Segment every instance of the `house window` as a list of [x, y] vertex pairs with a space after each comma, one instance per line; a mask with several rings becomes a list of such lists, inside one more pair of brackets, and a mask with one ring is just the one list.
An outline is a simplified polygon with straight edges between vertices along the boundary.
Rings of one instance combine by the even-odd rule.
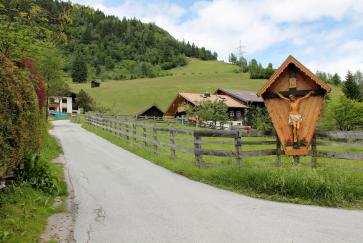
[[230, 117], [234, 117], [234, 111], [230, 111]]
[[67, 112], [67, 108], [62, 108], [62, 112], [65, 113]]
[[65, 104], [67, 103], [67, 98], [62, 98], [62, 103], [66, 103]]
[[241, 111], [236, 111], [236, 115], [239, 119], [241, 116]]

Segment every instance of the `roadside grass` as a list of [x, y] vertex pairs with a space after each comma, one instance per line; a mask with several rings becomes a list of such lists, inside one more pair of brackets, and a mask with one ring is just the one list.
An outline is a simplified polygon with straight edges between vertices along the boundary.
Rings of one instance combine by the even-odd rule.
[[55, 138], [47, 133], [45, 127], [42, 136], [42, 142], [38, 162], [40, 164], [50, 171], [51, 177], [57, 187], [51, 192], [47, 191], [45, 186], [41, 188], [37, 188], [32, 185], [30, 179], [38, 183], [44, 180], [41, 176], [36, 178], [32, 177], [25, 181], [18, 178], [13, 181], [8, 183], [7, 187], [0, 191], [0, 242], [12, 242], [16, 243], [23, 242], [39, 242], [39, 238], [45, 227], [49, 216], [54, 213], [65, 210], [64, 202], [59, 208], [53, 208], [54, 198], [59, 197], [64, 200], [67, 194], [66, 184], [64, 180], [64, 175], [62, 166], [58, 164], [52, 164], [51, 160], [55, 158], [61, 153], [61, 149], [58, 144]]
[[[142, 148], [142, 144], [131, 145], [126, 143], [124, 139], [120, 139], [113, 134], [98, 128], [86, 124], [81, 121], [84, 128], [137, 155], [177, 173], [198, 181], [218, 187], [241, 193], [258, 198], [278, 201], [334, 207], [351, 208], [363, 208], [363, 175], [362, 170], [357, 170], [341, 168], [331, 168], [324, 165], [329, 163], [341, 165], [345, 163], [345, 160], [318, 158], [319, 167], [315, 169], [309, 168], [310, 160], [306, 157], [302, 158], [300, 165], [294, 165], [289, 157], [283, 156], [281, 166], [276, 165], [274, 156], [269, 156], [250, 158], [244, 160], [240, 168], [228, 166], [217, 168], [199, 168], [193, 163], [185, 161], [192, 161], [193, 158], [187, 157], [187, 154], [177, 154], [179, 159], [171, 159], [164, 150], [164, 155], [154, 155], [150, 150]], [[217, 162], [215, 158], [207, 158], [210, 162], [230, 164], [234, 163], [233, 159], [223, 159]], [[357, 166], [357, 162], [350, 162]]]

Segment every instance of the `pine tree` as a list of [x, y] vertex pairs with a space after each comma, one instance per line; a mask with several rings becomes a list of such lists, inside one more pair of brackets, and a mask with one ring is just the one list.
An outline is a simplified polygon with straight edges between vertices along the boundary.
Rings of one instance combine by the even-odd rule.
[[354, 81], [354, 78], [351, 72], [349, 70], [348, 72], [343, 87], [343, 91], [346, 97], [350, 99], [358, 101], [362, 101], [362, 97], [360, 92], [358, 84]]
[[78, 107], [83, 109], [83, 113], [84, 112], [92, 111], [94, 108], [94, 102], [92, 98], [82, 89], [81, 89], [77, 96], [76, 101], [76, 103]]
[[86, 82], [87, 80], [87, 65], [83, 57], [79, 54], [77, 54], [73, 62], [72, 68], [72, 72], [71, 77], [72, 75], [72, 81], [75, 82], [79, 83]]
[[332, 78], [331, 81], [334, 85], [339, 85], [341, 83], [341, 79], [339, 75], [336, 73], [335, 73]]

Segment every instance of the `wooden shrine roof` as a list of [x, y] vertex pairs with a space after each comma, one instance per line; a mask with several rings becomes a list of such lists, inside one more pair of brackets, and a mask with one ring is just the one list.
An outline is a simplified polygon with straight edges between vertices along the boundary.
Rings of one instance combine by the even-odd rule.
[[261, 97], [267, 90], [280, 76], [287, 67], [288, 69], [288, 65], [292, 63], [293, 64], [302, 72], [323, 89], [329, 92], [331, 91], [331, 87], [321, 80], [314, 74], [302, 64], [295, 58], [291, 55], [289, 55], [285, 61], [282, 64], [275, 72], [265, 84], [261, 88], [257, 93], [257, 95]]

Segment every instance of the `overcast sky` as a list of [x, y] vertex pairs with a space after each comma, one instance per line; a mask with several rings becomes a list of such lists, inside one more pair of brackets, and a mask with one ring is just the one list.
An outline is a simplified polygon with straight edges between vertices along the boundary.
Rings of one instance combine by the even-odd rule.
[[99, 9], [109, 15], [131, 18], [135, 17], [145, 22], [153, 22], [167, 31], [178, 39], [192, 42], [218, 53], [219, 59], [227, 60], [229, 53], [233, 52], [237, 54], [240, 39], [247, 59], [255, 58], [265, 66], [269, 61], [277, 68], [290, 53], [314, 72], [318, 69], [329, 72], [338, 72], [341, 76], [345, 76], [347, 70], [363, 70], [363, 0], [214, 0], [208, 1], [178, 0], [174, 1], [168, 0], [95, 0], [91, 1], [81, 0], [72, 1]]

